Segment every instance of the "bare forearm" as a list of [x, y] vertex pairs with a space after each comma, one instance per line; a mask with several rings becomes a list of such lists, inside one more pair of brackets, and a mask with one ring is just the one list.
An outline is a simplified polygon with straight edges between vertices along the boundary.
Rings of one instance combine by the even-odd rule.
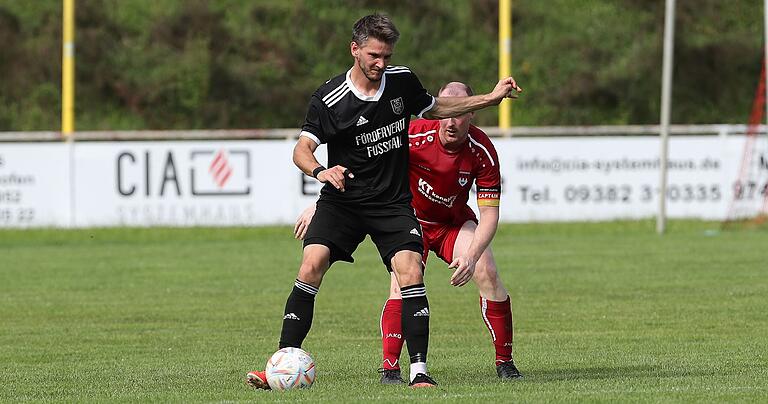
[[429, 119], [441, 119], [459, 116], [471, 112], [490, 106], [499, 104], [500, 100], [495, 100], [489, 97], [487, 94], [464, 97], [436, 97], [435, 104], [432, 109], [423, 114], [423, 117]]
[[467, 254], [477, 260], [488, 247], [490, 244], [494, 236], [498, 226], [499, 212], [498, 207], [480, 207], [480, 217], [478, 225], [475, 231], [473, 239], [468, 249]]

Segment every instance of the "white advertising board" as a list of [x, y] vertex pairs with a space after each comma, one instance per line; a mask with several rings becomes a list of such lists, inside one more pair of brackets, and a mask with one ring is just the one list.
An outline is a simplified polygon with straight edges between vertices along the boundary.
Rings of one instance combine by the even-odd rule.
[[70, 225], [71, 210], [70, 171], [70, 158], [69, 145], [61, 143], [34, 143], [30, 144], [0, 143], [0, 227], [65, 227]]
[[[301, 209], [315, 199], [319, 189], [311, 178], [305, 178], [292, 163], [293, 142], [281, 141], [196, 141], [192, 142], [117, 142], [76, 144], [74, 151], [75, 211], [74, 222], [76, 226], [224, 226], [280, 224], [291, 223]], [[307, 187], [302, 186], [303, 181], [308, 183]]]
[[[179, 226], [236, 226], [292, 224], [299, 213], [317, 198], [321, 184], [299, 172], [292, 162], [293, 141], [211, 141], [192, 141], [33, 143], [0, 144], [0, 227]], [[657, 215], [659, 193], [659, 141], [657, 137], [556, 137], [493, 139], [499, 155], [503, 184], [501, 219], [506, 222], [605, 220], [648, 218]], [[670, 139], [668, 206], [669, 218], [725, 219], [731, 207], [745, 143], [745, 136], [678, 136]], [[737, 205], [751, 209], [762, 204], [768, 188], [768, 147], [757, 146], [753, 158], [746, 168], [752, 173], [737, 195]], [[325, 164], [325, 147], [318, 148], [318, 160]]]
[[[660, 172], [659, 139], [650, 137], [591, 137], [587, 138], [536, 138], [500, 140], [494, 141], [500, 156], [504, 190], [502, 198], [501, 220], [515, 222], [542, 221], [572, 221], [650, 218], [658, 213]], [[691, 218], [724, 219], [732, 195], [731, 188], [728, 184], [736, 178], [736, 167], [744, 138], [706, 137], [678, 137], [670, 139], [668, 169], [667, 212], [671, 218]]]

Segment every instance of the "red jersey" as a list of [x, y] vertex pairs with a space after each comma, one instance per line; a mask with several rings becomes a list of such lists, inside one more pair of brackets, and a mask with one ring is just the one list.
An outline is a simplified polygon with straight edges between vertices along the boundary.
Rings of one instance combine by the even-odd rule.
[[458, 152], [450, 152], [445, 149], [439, 139], [439, 121], [419, 119], [411, 121], [409, 129], [409, 148], [410, 152], [409, 169], [410, 187], [413, 197], [412, 204], [420, 221], [451, 224], [462, 224], [468, 220], [476, 220], [475, 214], [467, 204], [472, 183], [477, 183], [477, 206], [499, 206], [501, 182], [498, 157], [495, 149], [488, 136], [477, 127], [470, 125], [468, 140]]

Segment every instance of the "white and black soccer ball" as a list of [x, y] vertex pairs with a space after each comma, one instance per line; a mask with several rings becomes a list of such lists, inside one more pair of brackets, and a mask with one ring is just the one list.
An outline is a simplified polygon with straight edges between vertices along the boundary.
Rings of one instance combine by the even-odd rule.
[[276, 390], [286, 390], [311, 387], [315, 379], [315, 364], [313, 358], [305, 351], [299, 348], [287, 347], [279, 350], [273, 354], [267, 363], [266, 370], [267, 381], [271, 389]]

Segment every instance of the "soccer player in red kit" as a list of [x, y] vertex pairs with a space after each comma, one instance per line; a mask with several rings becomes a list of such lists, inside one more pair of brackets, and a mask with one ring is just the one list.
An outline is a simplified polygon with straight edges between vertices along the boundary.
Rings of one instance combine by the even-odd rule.
[[[499, 276], [490, 246], [498, 224], [501, 179], [497, 154], [488, 136], [470, 123], [474, 113], [468, 113], [457, 117], [440, 120], [413, 120], [409, 127], [409, 167], [410, 187], [413, 198], [411, 203], [421, 224], [424, 247], [423, 259], [425, 263], [430, 249], [454, 270], [450, 284], [459, 287], [473, 279], [480, 292], [480, 307], [483, 320], [490, 333], [496, 353], [496, 374], [503, 379], [513, 379], [522, 377], [514, 363], [512, 355], [513, 325], [510, 298]], [[402, 383], [399, 360], [403, 344], [401, 322], [402, 298], [395, 276], [391, 275], [390, 295], [384, 307], [381, 318], [383, 358], [381, 383], [386, 384]], [[456, 97], [473, 95], [471, 88], [463, 83], [451, 82], [439, 91], [439, 97]], [[312, 206], [296, 221], [296, 236], [301, 238], [314, 210]], [[468, 205], [469, 193], [473, 183], [476, 184], [480, 220]]]

